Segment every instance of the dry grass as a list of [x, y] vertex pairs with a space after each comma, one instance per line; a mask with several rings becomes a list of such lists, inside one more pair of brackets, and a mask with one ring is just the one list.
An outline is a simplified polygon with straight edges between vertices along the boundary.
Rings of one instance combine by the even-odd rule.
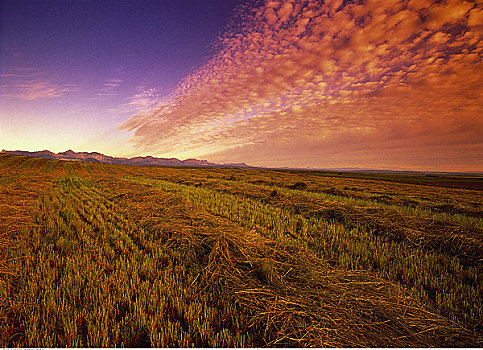
[[[431, 234], [418, 225], [424, 217], [407, 216], [406, 221], [402, 221], [403, 216], [393, 208], [387, 211], [387, 217], [381, 216], [381, 222], [371, 214], [384, 212], [385, 208], [350, 206], [344, 202], [340, 203], [324, 200], [318, 203], [308, 193], [278, 188], [252, 187], [234, 182], [231, 188], [222, 182], [197, 187], [190, 181], [183, 180], [182, 184], [174, 177], [170, 177], [170, 182], [151, 179], [157, 174], [129, 177], [130, 180], [148, 185], [150, 191], [157, 190], [166, 191], [190, 200], [201, 209], [223, 217], [248, 229], [255, 229], [265, 237], [282, 242], [308, 247], [316, 254], [330, 262], [333, 266], [348, 269], [367, 269], [386, 279], [399, 283], [409, 289], [411, 294], [420, 300], [433, 311], [451, 319], [477, 332], [481, 332], [482, 303], [479, 288], [481, 279], [479, 259], [468, 260], [472, 263], [464, 265], [464, 257], [448, 249], [442, 249], [431, 241]], [[416, 232], [433, 244], [422, 245], [410, 239], [415, 237]], [[458, 242], [463, 238], [474, 244], [463, 227], [457, 227], [460, 234]], [[393, 225], [390, 214], [396, 214], [401, 226]], [[410, 230], [409, 234], [403, 230], [406, 226]], [[451, 237], [450, 232], [442, 232]]]
[[[180, 174], [179, 178], [166, 176], [169, 181], [185, 185], [208, 188], [218, 191], [255, 199], [268, 204], [288, 209], [297, 214], [301, 214], [308, 218], [317, 217], [338, 222], [351, 227], [362, 226], [378, 235], [397, 242], [404, 240], [416, 246], [433, 250], [438, 250], [459, 258], [464, 265], [476, 266], [482, 262], [483, 242], [483, 232], [480, 224], [472, 221], [481, 220], [481, 211], [468, 208], [456, 210], [454, 205], [432, 205], [408, 207], [396, 195], [363, 195], [355, 196], [342, 189], [333, 187], [318, 191], [316, 185], [311, 185], [313, 192], [303, 191], [310, 189], [306, 182], [291, 180], [290, 184], [276, 183], [274, 179], [265, 178], [238, 183], [233, 180], [228, 181], [220, 179], [203, 181], [199, 178], [189, 178]], [[434, 206], [447, 213], [458, 215], [445, 219], [431, 216], [427, 216]], [[424, 195], [438, 198], [439, 192], [432, 194], [430, 187]], [[397, 188], [384, 184], [387, 193], [393, 193]], [[481, 196], [471, 192], [472, 199], [481, 202]], [[372, 192], [379, 192], [379, 188], [375, 189], [371, 181]], [[416, 190], [411, 185], [413, 197]], [[464, 190], [448, 190], [458, 193]], [[381, 196], [387, 200], [381, 202]], [[469, 220], [467, 225], [464, 220]]]
[[[18, 252], [12, 242], [22, 232], [27, 231], [35, 226], [35, 214], [32, 210], [36, 200], [51, 188], [53, 179], [63, 174], [63, 167], [58, 165], [50, 168], [50, 172], [37, 174], [47, 161], [38, 159], [30, 159], [26, 163], [24, 157], [7, 156], [0, 158], [0, 243], [0, 334], [10, 334], [12, 329], [16, 327], [11, 320], [17, 318], [18, 314], [19, 302], [12, 297], [15, 293], [18, 276], [13, 267], [18, 264], [19, 260]], [[27, 172], [33, 170], [37, 175], [29, 176]]]
[[373, 346], [392, 347], [461, 346], [471, 344], [471, 335], [461, 328], [427, 311], [398, 286], [364, 272], [333, 269], [309, 252], [294, 246], [281, 245], [261, 237], [255, 232], [234, 233], [228, 230], [217, 235], [205, 238], [211, 247], [206, 274], [207, 279], [216, 276], [219, 285], [230, 290], [237, 302], [243, 305], [251, 316], [250, 326], [264, 329], [264, 338], [268, 345], [331, 347]]
[[[414, 285], [422, 289], [434, 265], [443, 271], [447, 262], [455, 263], [455, 270], [471, 274], [471, 281], [458, 279], [458, 287], [466, 288], [462, 302], [471, 303], [471, 322], [477, 322], [482, 298], [472, 292], [479, 279], [472, 279], [481, 265], [478, 231], [456, 223], [455, 215], [439, 222], [424, 216], [426, 212], [411, 209], [414, 215], [407, 215], [397, 207], [409, 197], [399, 196], [387, 182], [378, 190], [379, 202], [390, 201], [388, 205], [363, 206], [356, 203], [373, 203], [374, 191], [355, 199], [349, 195], [359, 191], [344, 189], [352, 180], [358, 186], [372, 182], [273, 172], [209, 169], [200, 170], [135, 167], [25, 159], [21, 157], [0, 157], [0, 215], [5, 219], [0, 225], [0, 345], [31, 346], [160, 346], [242, 347], [261, 346], [362, 347], [441, 347], [482, 346], [482, 337], [449, 320], [443, 308], [438, 312], [399, 280], [383, 273], [393, 268], [393, 255], [400, 253], [405, 273], [415, 278]], [[376, 262], [386, 265], [372, 271], [354, 269], [357, 264]], [[416, 269], [409, 257], [416, 254], [426, 258], [420, 272]], [[365, 256], [369, 261], [358, 261], [368, 249], [392, 259]], [[438, 281], [438, 293], [448, 291], [453, 285], [442, 279]], [[465, 211], [479, 200], [475, 197], [461, 206]], [[427, 205], [437, 194], [427, 190]], [[466, 261], [472, 269], [463, 269], [457, 261]], [[444, 206], [440, 210], [451, 212], [453, 207]]]
[[[149, 192], [139, 189], [133, 193], [123, 192], [122, 198], [138, 211], [135, 217], [143, 217], [143, 227], [162, 232], [169, 245], [194, 256], [205, 272], [196, 281], [203, 285], [217, 288], [219, 295], [227, 296], [236, 303], [243, 306], [250, 329], [262, 337], [262, 344], [272, 346], [306, 346], [329, 347], [376, 346], [391, 347], [462, 346], [475, 345], [475, 336], [452, 322], [430, 312], [398, 285], [366, 272], [335, 269], [306, 249], [296, 246], [264, 238], [255, 231], [242, 230], [226, 220], [199, 210], [187, 201], [174, 198], [166, 199], [155, 192]], [[148, 218], [150, 201], [169, 203], [162, 205], [163, 211]]]

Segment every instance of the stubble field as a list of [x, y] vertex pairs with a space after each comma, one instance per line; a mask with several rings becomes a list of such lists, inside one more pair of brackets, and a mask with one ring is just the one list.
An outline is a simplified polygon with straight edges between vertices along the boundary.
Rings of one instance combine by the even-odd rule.
[[0, 154], [0, 345], [31, 347], [149, 347], [242, 347], [265, 346], [370, 347], [482, 346], [483, 339], [482, 262], [483, 228], [483, 186], [479, 178], [461, 178], [264, 170], [164, 168], [61, 161]]

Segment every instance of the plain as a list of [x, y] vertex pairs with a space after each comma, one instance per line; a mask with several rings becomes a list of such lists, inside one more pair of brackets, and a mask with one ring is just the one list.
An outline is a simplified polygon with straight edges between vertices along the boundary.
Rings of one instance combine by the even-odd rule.
[[148, 167], [61, 161], [0, 154], [0, 346], [57, 347], [110, 347], [119, 346], [192, 347], [312, 346], [325, 347], [371, 347], [482, 346], [482, 268], [482, 193], [481, 178], [413, 175], [337, 173], [282, 170]]

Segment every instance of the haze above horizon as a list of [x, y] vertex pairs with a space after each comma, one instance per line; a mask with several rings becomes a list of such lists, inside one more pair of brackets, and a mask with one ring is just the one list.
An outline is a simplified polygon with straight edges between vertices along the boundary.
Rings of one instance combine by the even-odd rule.
[[151, 156], [163, 158], [195, 158], [217, 163], [246, 163], [254, 166], [308, 168], [370, 168], [433, 171], [483, 171], [483, 91], [482, 87], [483, 5], [475, 0], [388, 0], [332, 0], [323, 2], [314, 0], [250, 1], [237, 0], [131, 1], [46, 1], [2, 0], [0, 10], [0, 148], [33, 151], [94, 151], [118, 157]]

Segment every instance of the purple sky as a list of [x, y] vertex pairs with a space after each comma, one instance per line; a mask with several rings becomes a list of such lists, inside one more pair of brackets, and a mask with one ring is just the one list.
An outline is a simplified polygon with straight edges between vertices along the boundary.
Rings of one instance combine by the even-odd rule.
[[242, 0], [150, 0], [77, 0], [71, 1], [33, 0], [1, 0], [0, 7], [0, 148], [33, 150], [46, 149], [61, 151], [70, 148], [80, 151], [100, 151], [119, 156], [138, 154], [128, 143], [129, 133], [118, 130], [117, 125], [146, 104], [152, 104], [157, 98], [168, 94], [183, 78], [212, 54], [210, 46], [228, 23], [235, 8]]
[[224, 0], [40, 1], [1, 0], [0, 27], [0, 148], [11, 149], [65, 151], [96, 151], [115, 156], [146, 156], [206, 159], [213, 162], [245, 162], [251, 165], [333, 168], [357, 167], [418, 170], [483, 171], [483, 4], [478, 0]]

